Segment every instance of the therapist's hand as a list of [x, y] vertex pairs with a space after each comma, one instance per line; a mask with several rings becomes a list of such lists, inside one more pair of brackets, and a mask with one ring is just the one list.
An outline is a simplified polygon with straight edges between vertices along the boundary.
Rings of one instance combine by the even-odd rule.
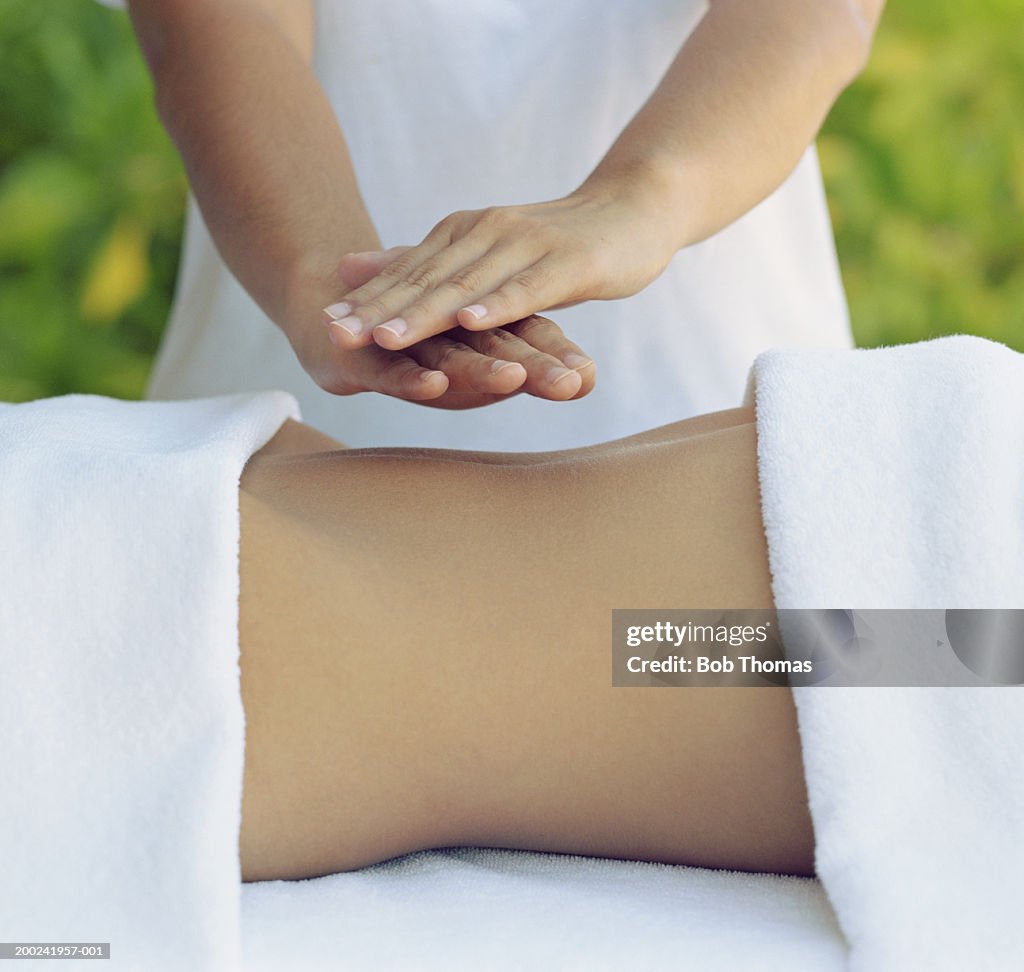
[[[489, 332], [473, 332], [460, 328], [420, 341], [400, 352], [369, 344], [356, 348], [347, 347], [331, 314], [324, 314], [325, 330], [320, 332], [319, 341], [296, 348], [303, 365], [320, 386], [333, 393], [342, 395], [371, 391], [435, 407], [457, 409], [480, 407], [522, 393], [555, 401], [570, 401], [588, 394], [594, 388], [596, 373], [594, 362], [551, 321], [534, 315]], [[351, 255], [343, 261], [338, 274], [344, 289], [360, 286], [375, 276], [411, 248], [400, 247]]]
[[[676, 215], [664, 207], [664, 196], [642, 181], [616, 180], [582, 188], [568, 197], [543, 203], [455, 213], [442, 220], [419, 245], [408, 249], [371, 279], [347, 293], [344, 306], [327, 309], [335, 319], [339, 346], [355, 349], [372, 345], [396, 351], [456, 327], [469, 333], [486, 331], [550, 309], [567, 307], [590, 299], [615, 299], [635, 294], [662, 273], [678, 247]], [[359, 258], [350, 257], [342, 262], [343, 269]]]

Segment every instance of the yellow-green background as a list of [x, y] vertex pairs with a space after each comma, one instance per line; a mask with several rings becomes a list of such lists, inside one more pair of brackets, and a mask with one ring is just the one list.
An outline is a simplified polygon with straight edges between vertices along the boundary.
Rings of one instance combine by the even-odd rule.
[[[0, 400], [16, 401], [76, 391], [139, 398], [173, 293], [185, 186], [179, 163], [153, 112], [149, 84], [124, 15], [98, 7], [89, 0], [0, 0]], [[857, 342], [862, 345], [904, 342], [959, 330], [995, 338], [1024, 351], [1024, 14], [1019, 0], [890, 0], [869, 68], [843, 96], [827, 122], [819, 146]]]

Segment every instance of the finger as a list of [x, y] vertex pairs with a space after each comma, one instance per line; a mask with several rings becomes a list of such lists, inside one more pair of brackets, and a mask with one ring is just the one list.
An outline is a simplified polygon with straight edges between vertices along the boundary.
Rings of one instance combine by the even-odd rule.
[[443, 221], [418, 245], [407, 249], [403, 253], [383, 267], [375, 276], [347, 294], [342, 302], [324, 309], [325, 318], [342, 332], [341, 339], [345, 347], [359, 347], [372, 343], [371, 328], [387, 319], [374, 312], [374, 301], [397, 283], [417, 273], [422, 264], [451, 244], [451, 231]]
[[[426, 260], [372, 300], [353, 305], [353, 313], [368, 327], [375, 330], [372, 338], [379, 344], [393, 350], [404, 348], [456, 326], [456, 311], [467, 302], [501, 284], [516, 267], [524, 264], [521, 256], [510, 270], [507, 257], [495, 257], [484, 234], [470, 233]], [[390, 266], [380, 275], [381, 279], [392, 276]]]
[[[362, 286], [371, 280], [398, 257], [413, 248], [407, 246], [397, 246], [384, 250], [376, 250], [345, 254], [339, 263], [338, 276], [344, 285], [351, 290]], [[351, 304], [339, 316], [346, 316], [351, 310]], [[341, 305], [332, 305], [328, 310], [339, 308]]]
[[581, 381], [580, 389], [573, 398], [580, 398], [590, 393], [596, 385], [596, 362], [578, 345], [567, 337], [560, 326], [547, 318], [536, 315], [532, 315], [525, 319], [501, 328], [522, 340], [529, 346], [558, 360], [567, 368], [579, 374]]
[[510, 275], [490, 293], [482, 294], [472, 303], [459, 308], [456, 313], [458, 323], [469, 330], [487, 329], [525, 319], [539, 311], [573, 303], [581, 275], [580, 268], [563, 258], [546, 255]]
[[[382, 308], [395, 315], [376, 327], [373, 334], [374, 340], [382, 346], [394, 350], [404, 349], [420, 340], [459, 325], [458, 313], [460, 308], [475, 302], [481, 295], [491, 293], [535, 263], [539, 253], [537, 240], [519, 239], [508, 243], [500, 243], [482, 253], [472, 261], [463, 259], [475, 252], [467, 247], [460, 253], [455, 253], [455, 245], [422, 266], [420, 273], [429, 274], [432, 289], [421, 294], [395, 288], [380, 298]], [[548, 295], [542, 292], [535, 295], [529, 313], [538, 308]], [[486, 327], [494, 327], [503, 322], [493, 320]], [[412, 301], [402, 306], [400, 302], [410, 297]]]
[[497, 396], [509, 395], [520, 389], [527, 378], [527, 372], [522, 364], [481, 353], [459, 340], [445, 335], [440, 335], [414, 345], [406, 353], [424, 367], [442, 371], [449, 379], [449, 393], [477, 392]]
[[[585, 392], [583, 374], [567, 366], [557, 357], [533, 346], [526, 340], [504, 328], [479, 332], [464, 332], [464, 342], [478, 352], [492, 357], [519, 363], [526, 369], [527, 376], [521, 390], [538, 397], [558, 401], [567, 401], [587, 393], [593, 386], [592, 376]], [[595, 370], [591, 361], [590, 370]]]
[[348, 386], [368, 391], [374, 391], [388, 396], [411, 401], [423, 401], [440, 397], [447, 391], [449, 383], [446, 375], [440, 371], [421, 366], [416, 360], [403, 353], [387, 351], [373, 345], [353, 351], [346, 351], [345, 369]]
[[[399, 246], [384, 250], [364, 251], [344, 255], [338, 265], [338, 277], [349, 292], [371, 280], [398, 257], [411, 248], [406, 246]], [[344, 329], [335, 330], [338, 324], [351, 314], [352, 306], [346, 299], [325, 307], [322, 319], [330, 334], [334, 334], [333, 342], [341, 347], [357, 347], [368, 343], [365, 337], [361, 342], [351, 339]]]

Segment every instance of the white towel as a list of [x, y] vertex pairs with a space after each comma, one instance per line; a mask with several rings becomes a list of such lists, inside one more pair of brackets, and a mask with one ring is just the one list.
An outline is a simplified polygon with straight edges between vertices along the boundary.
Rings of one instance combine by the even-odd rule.
[[[238, 477], [248, 457], [299, 409], [290, 395], [268, 392], [183, 402], [128, 402], [78, 395], [0, 407], [0, 663], [3, 677], [0, 727], [0, 942], [110, 942], [112, 961], [102, 967], [120, 970], [237, 970], [240, 966], [240, 877], [238, 852], [245, 723], [239, 688], [237, 625]], [[60, 968], [99, 968], [76, 960]]]
[[380, 972], [733, 972], [843, 972], [847, 950], [820, 882], [809, 879], [661, 864], [478, 848], [448, 849], [412, 854], [357, 871], [301, 882], [272, 881], [245, 885], [243, 892], [243, 936], [246, 972], [335, 972], [339, 969]]
[[[758, 357], [751, 375], [756, 398], [760, 482], [775, 601], [778, 608], [1024, 608], [1024, 356], [979, 337], [956, 336], [908, 346], [858, 351], [770, 351]], [[1024, 688], [835, 688], [807, 687], [794, 689], [817, 851], [817, 869], [850, 947], [850, 968], [856, 972], [1020, 968], [1024, 946]]]

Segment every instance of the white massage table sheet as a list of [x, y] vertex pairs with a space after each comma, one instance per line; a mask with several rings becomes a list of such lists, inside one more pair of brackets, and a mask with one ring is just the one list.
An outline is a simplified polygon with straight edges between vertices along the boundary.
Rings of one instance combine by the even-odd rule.
[[275, 881], [243, 885], [242, 932], [245, 972], [345, 970], [559, 970], [692, 969], [704, 972], [749, 972], [755, 970], [838, 972], [846, 968], [846, 947], [821, 883], [817, 880], [550, 854], [467, 848], [417, 853], [350, 873], [297, 882]]

